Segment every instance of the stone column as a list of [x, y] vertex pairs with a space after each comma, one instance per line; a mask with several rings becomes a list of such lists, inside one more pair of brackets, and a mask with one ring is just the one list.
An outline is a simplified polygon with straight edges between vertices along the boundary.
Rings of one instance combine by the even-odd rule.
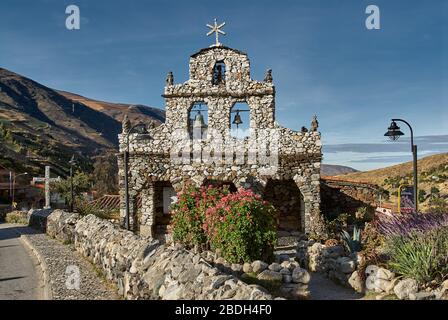
[[143, 189], [141, 193], [141, 199], [142, 203], [140, 223], [140, 235], [144, 237], [148, 237], [152, 238], [156, 235], [154, 234], [155, 220], [155, 208], [154, 204], [155, 200], [155, 194], [154, 183], [148, 183], [147, 188]]
[[298, 174], [294, 176], [294, 180], [303, 195], [304, 207], [304, 216], [301, 217], [302, 229], [307, 234], [314, 238], [321, 238], [326, 236], [324, 221], [320, 211], [320, 173], [312, 173], [312, 174], [303, 176]]

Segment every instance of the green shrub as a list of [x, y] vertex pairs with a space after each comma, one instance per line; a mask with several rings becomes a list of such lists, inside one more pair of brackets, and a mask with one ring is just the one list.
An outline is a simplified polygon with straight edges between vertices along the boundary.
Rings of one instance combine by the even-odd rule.
[[5, 221], [7, 223], [19, 224], [28, 225], [28, 221], [27, 212], [19, 211], [13, 211], [11, 212], [6, 214]]
[[397, 235], [389, 237], [386, 241], [386, 248], [387, 252], [390, 257], [389, 266], [392, 270], [406, 277], [413, 278], [420, 283], [427, 283], [433, 280], [440, 281], [448, 277], [448, 226], [426, 232], [413, 232], [407, 235]]
[[210, 207], [215, 205], [221, 198], [229, 193], [228, 188], [215, 188], [211, 187], [200, 187], [202, 188], [189, 187], [178, 194], [178, 201], [170, 207], [173, 216], [172, 223], [172, 232], [173, 240], [182, 243], [188, 247], [192, 247], [196, 245], [203, 245], [207, 243], [207, 239], [203, 227], [206, 210]]
[[204, 228], [212, 248], [221, 250], [223, 256], [227, 261], [236, 263], [253, 261], [259, 259], [266, 261], [270, 261], [273, 257], [273, 253], [277, 238], [275, 218], [276, 214], [274, 207], [261, 199], [261, 196], [255, 194], [249, 190], [240, 189], [235, 193], [229, 194], [221, 199], [216, 205], [208, 208], [205, 215]]

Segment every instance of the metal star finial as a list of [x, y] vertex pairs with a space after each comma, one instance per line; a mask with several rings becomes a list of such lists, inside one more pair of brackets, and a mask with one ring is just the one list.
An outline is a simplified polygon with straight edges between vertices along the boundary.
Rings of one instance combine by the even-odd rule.
[[214, 25], [207, 24], [206, 26], [210, 28], [211, 29], [207, 34], [207, 36], [211, 36], [214, 32], [216, 37], [216, 42], [214, 46], [222, 46], [222, 45], [219, 41], [219, 34], [226, 35], [226, 33], [220, 29], [222, 28], [227, 24], [224, 22], [219, 25], [218, 26], [217, 20], [215, 17], [214, 21]]

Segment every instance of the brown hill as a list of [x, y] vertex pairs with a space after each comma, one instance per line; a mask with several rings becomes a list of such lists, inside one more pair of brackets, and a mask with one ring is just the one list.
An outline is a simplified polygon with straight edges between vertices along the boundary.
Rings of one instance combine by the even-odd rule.
[[[379, 169], [368, 171], [345, 174], [341, 177], [347, 178], [353, 180], [378, 184], [380, 185], [383, 184], [384, 180], [391, 177], [404, 176], [412, 174], [413, 166], [412, 161], [405, 163]], [[448, 164], [448, 153], [443, 153], [425, 157], [419, 160], [417, 165], [419, 174], [430, 171], [431, 169], [439, 166], [443, 164]]]
[[70, 100], [83, 104], [94, 110], [101, 112], [108, 115], [121, 123], [123, 119], [124, 114], [128, 114], [130, 121], [135, 123], [152, 121], [158, 124], [164, 122], [165, 117], [165, 113], [163, 110], [142, 105], [134, 105], [119, 103], [113, 103], [95, 100], [84, 97], [83, 96], [68, 92], [59, 90], [58, 93]]
[[[418, 162], [418, 187], [421, 193], [420, 208], [424, 211], [428, 211], [431, 204], [431, 199], [437, 198], [444, 199], [448, 199], [448, 153], [443, 153], [421, 158]], [[405, 163], [384, 168], [363, 172], [352, 173], [338, 176], [342, 178], [355, 181], [373, 183], [382, 186], [391, 193], [390, 203], [396, 204], [396, 197], [399, 186], [405, 184], [412, 185], [413, 181], [412, 175], [413, 169], [413, 165], [411, 161]]]
[[[86, 170], [91, 164], [91, 157], [106, 152], [115, 152], [118, 143], [117, 136], [121, 129], [121, 119], [128, 110], [129, 105], [96, 101], [73, 94], [54, 90], [13, 72], [0, 68], [0, 164], [9, 168], [20, 171], [41, 172], [44, 164], [50, 164], [57, 173], [62, 175], [66, 174], [67, 163], [72, 154], [77, 154], [80, 163]], [[159, 124], [164, 118], [164, 111], [144, 106], [137, 106], [130, 111], [130, 119], [148, 122], [153, 121]]]

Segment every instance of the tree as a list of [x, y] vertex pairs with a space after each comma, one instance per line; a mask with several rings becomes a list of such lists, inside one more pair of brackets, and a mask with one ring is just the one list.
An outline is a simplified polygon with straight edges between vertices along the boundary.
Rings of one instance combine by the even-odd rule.
[[425, 190], [421, 189], [420, 189], [418, 193], [418, 200], [421, 204], [422, 203], [426, 200], [426, 195], [427, 195]]
[[111, 153], [109, 153], [101, 157], [97, 157], [94, 164], [94, 170], [92, 174], [92, 180], [94, 183], [94, 189], [97, 193], [97, 196], [101, 196], [107, 194], [114, 194], [118, 193], [118, 168], [116, 156]]
[[437, 198], [431, 198], [429, 201], [429, 203], [430, 207], [428, 211], [431, 213], [446, 214], [448, 211], [448, 203], [446, 199], [439, 197], [435, 197]]
[[[74, 195], [75, 199], [80, 197], [83, 192], [90, 191], [91, 187], [91, 181], [90, 176], [82, 172], [76, 172], [73, 178], [73, 187]], [[52, 189], [63, 196], [67, 202], [71, 202], [71, 184], [69, 176], [67, 179], [62, 180], [58, 182], [52, 182]]]

